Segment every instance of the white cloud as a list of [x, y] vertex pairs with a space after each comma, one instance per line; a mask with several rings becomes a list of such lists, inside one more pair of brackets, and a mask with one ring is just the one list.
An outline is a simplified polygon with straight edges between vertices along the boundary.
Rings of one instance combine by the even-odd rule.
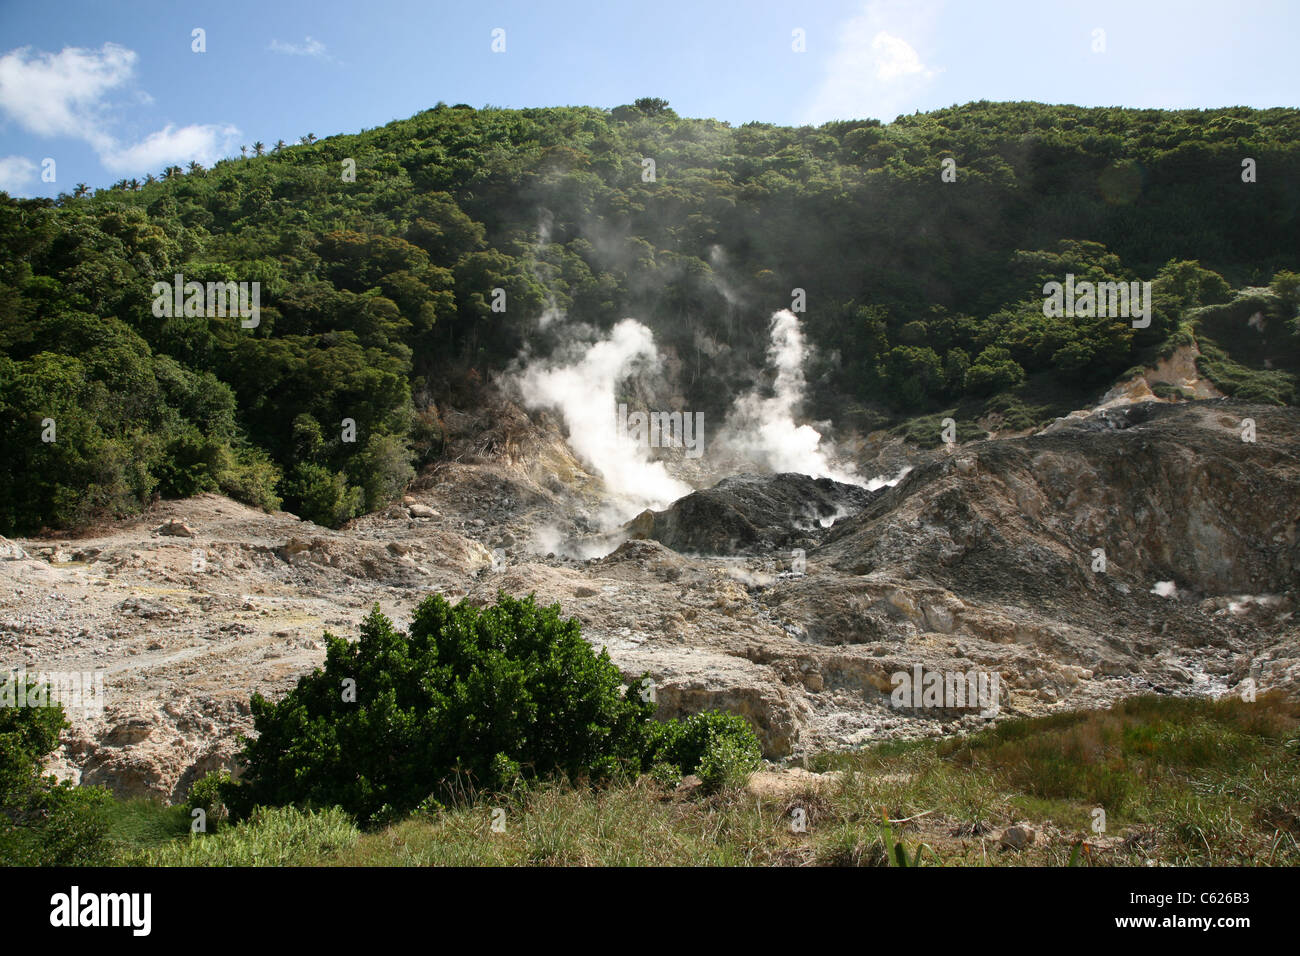
[[875, 77], [879, 82], [886, 83], [905, 77], [919, 74], [928, 79], [934, 76], [934, 71], [929, 70], [922, 64], [919, 56], [913, 47], [904, 40], [882, 31], [873, 38], [871, 48], [874, 59]]
[[168, 124], [164, 129], [151, 134], [138, 144], [100, 156], [101, 160], [107, 168], [116, 172], [130, 172], [145, 169], [157, 169], [167, 165], [179, 164], [192, 160], [208, 165], [230, 153], [239, 132], [236, 127], [228, 125], [194, 124], [178, 128]]
[[[171, 124], [133, 145], [121, 143], [111, 130], [111, 96], [118, 91], [125, 93], [134, 76], [137, 53], [110, 41], [97, 50], [67, 47], [57, 53], [34, 52], [30, 47], [19, 48], [0, 57], [0, 111], [26, 131], [39, 136], [79, 138], [91, 145], [106, 168], [115, 172], [138, 172], [193, 159], [208, 164], [228, 153], [239, 131], [231, 125], [193, 124], [177, 128]], [[147, 92], [134, 90], [133, 99], [142, 104], [153, 103]], [[21, 167], [13, 166], [15, 175]]]
[[324, 44], [307, 36], [302, 44], [288, 43], [273, 39], [268, 48], [271, 52], [296, 56], [309, 56], [328, 59], [328, 55]]
[[819, 123], [834, 119], [879, 118], [888, 121], [915, 103], [918, 96], [940, 71], [925, 65], [914, 44], [924, 44], [937, 13], [935, 3], [902, 4], [895, 0], [871, 0], [837, 31], [837, 42], [827, 61], [826, 73], [805, 115], [806, 122]]
[[10, 156], [0, 158], [0, 190], [15, 195], [21, 194], [26, 184], [34, 178], [36, 171], [36, 164], [27, 158], [20, 156]]
[[104, 97], [131, 79], [137, 57], [134, 51], [112, 43], [105, 43], [99, 52], [69, 46], [56, 54], [32, 52], [30, 47], [14, 50], [0, 58], [0, 108], [25, 129], [42, 136], [72, 136], [86, 140], [98, 149], [107, 147], [112, 141], [104, 129]]

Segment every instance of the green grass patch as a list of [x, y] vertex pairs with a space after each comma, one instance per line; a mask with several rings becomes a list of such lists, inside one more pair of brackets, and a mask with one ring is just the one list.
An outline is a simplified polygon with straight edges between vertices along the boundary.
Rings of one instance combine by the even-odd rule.
[[1150, 385], [1153, 394], [1162, 399], [1169, 400], [1183, 400], [1187, 401], [1194, 400], [1196, 396], [1192, 393], [1178, 386], [1166, 383], [1158, 382]]
[[1280, 369], [1255, 369], [1238, 363], [1210, 339], [1203, 337], [1199, 340], [1201, 354], [1197, 361], [1197, 369], [1225, 394], [1242, 400], [1264, 404], [1279, 405], [1295, 404], [1296, 394], [1296, 375]]
[[315, 812], [286, 807], [282, 808], [259, 808], [245, 821], [235, 826], [227, 826], [208, 834], [193, 834], [126, 855], [124, 862], [130, 865], [155, 866], [307, 866], [328, 864], [334, 862], [334, 855], [353, 846], [359, 837], [359, 832], [351, 818], [337, 807]]
[[121, 850], [128, 853], [165, 844], [180, 836], [189, 834], [192, 822], [188, 808], [183, 805], [169, 806], [157, 800], [145, 798], [134, 798], [114, 801], [109, 805], [109, 839]]
[[953, 418], [956, 423], [956, 438], [959, 443], [980, 440], [987, 438], [987, 431], [976, 423], [980, 410], [979, 402], [963, 402], [957, 407], [908, 419], [890, 429], [890, 433], [923, 448], [933, 448], [943, 443], [944, 418]]

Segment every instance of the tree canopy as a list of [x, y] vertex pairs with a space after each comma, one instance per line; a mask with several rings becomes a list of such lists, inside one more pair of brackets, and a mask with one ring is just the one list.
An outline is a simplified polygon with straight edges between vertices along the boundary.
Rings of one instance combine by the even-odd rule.
[[[0, 530], [71, 526], [100, 514], [127, 514], [153, 497], [216, 490], [333, 525], [383, 502], [440, 449], [426, 409], [462, 379], [505, 367], [527, 342], [536, 354], [554, 344], [538, 322], [549, 309], [602, 329], [631, 314], [653, 327], [663, 355], [679, 359], [681, 395], [695, 408], [718, 413], [761, 369], [768, 316], [805, 289], [814, 414], [868, 409], [867, 421], [889, 423], [967, 402], [979, 406], [1048, 390], [1084, 396], [1168, 341], [1193, 310], [1226, 302], [1234, 288], [1265, 286], [1300, 269], [1295, 239], [1300, 198], [1300, 110], [1135, 110], [979, 102], [912, 116], [791, 128], [678, 117], [665, 101], [650, 96], [614, 110], [578, 107], [514, 110], [439, 106], [364, 133], [254, 149], [250, 155], [48, 200], [0, 200]], [[1114, 319], [1044, 317], [1042, 284], [1069, 274], [1098, 281], [1153, 281], [1157, 295], [1151, 326], [1139, 330]], [[259, 282], [262, 317], [253, 329], [227, 317], [155, 316], [150, 289], [179, 273], [189, 282]], [[1254, 161], [1257, 181], [1243, 181], [1243, 160]]]

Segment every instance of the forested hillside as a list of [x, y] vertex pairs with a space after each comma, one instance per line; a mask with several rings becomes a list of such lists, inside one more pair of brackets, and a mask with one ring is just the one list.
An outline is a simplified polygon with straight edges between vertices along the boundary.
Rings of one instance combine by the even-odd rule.
[[[953, 409], [964, 423], [993, 412], [1025, 424], [1092, 396], [1122, 372], [1195, 334], [1194, 310], [1222, 303], [1234, 317], [1233, 291], [1256, 286], [1242, 308], [1261, 313], [1280, 354], [1239, 354], [1228, 324], [1204, 350], [1220, 388], [1257, 401], [1296, 402], [1295, 316], [1300, 247], [1300, 111], [1235, 109], [1172, 112], [984, 102], [896, 119], [789, 128], [680, 118], [659, 99], [624, 107], [509, 110], [440, 105], [408, 119], [354, 135], [251, 148], [248, 156], [49, 200], [0, 199], [0, 532], [66, 527], [135, 510], [152, 498], [213, 490], [334, 525], [389, 499], [442, 450], [438, 403], [460, 401], [521, 353], [544, 354], [577, 321], [603, 329], [631, 314], [652, 328], [675, 383], [692, 408], [719, 413], [761, 370], [768, 317], [804, 289], [806, 329], [815, 349], [810, 413], [864, 430]], [[1110, 318], [1044, 318], [1043, 285], [1071, 273], [1079, 279], [1154, 281], [1154, 309], [1147, 329]], [[249, 329], [233, 317], [157, 317], [152, 286], [179, 274], [187, 281], [260, 282], [261, 321]], [[340, 439], [343, 419], [355, 420], [356, 443]], [[505, 311], [493, 311], [493, 289], [505, 289]], [[1243, 181], [1243, 160], [1253, 160], [1255, 182]]]

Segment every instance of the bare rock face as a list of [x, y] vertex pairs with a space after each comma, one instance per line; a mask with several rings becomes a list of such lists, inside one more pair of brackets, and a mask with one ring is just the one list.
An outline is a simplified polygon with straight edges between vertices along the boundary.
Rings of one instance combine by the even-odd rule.
[[7, 539], [0, 535], [0, 561], [8, 561], [25, 560], [27, 556], [23, 549], [12, 543]]
[[713, 487], [687, 495], [662, 512], [645, 511], [626, 526], [631, 537], [652, 538], [677, 551], [709, 555], [760, 554], [782, 549], [815, 547], [822, 532], [839, 519], [856, 512], [879, 494], [854, 485], [797, 474], [760, 475], [744, 474], [725, 478]]
[[[1147, 592], [1156, 581], [1172, 580], [1201, 594], [1281, 592], [1295, 586], [1300, 570], [1300, 410], [1209, 402], [1181, 405], [1150, 403], [1101, 413], [1034, 437], [975, 443], [964, 448], [961, 457], [923, 465], [856, 516], [837, 525], [817, 557], [859, 576], [887, 567], [940, 583], [961, 594], [1013, 598], [1028, 605], [1073, 592], [1105, 605], [1117, 582]], [[1257, 423], [1257, 441], [1243, 442], [1241, 422], [1251, 416]], [[1093, 571], [1094, 549], [1105, 550], [1106, 571]]]
[[[1246, 678], [1294, 694], [1297, 653], [1274, 657], [1278, 640], [1295, 640], [1300, 554], [1300, 410], [1204, 401], [1196, 404], [1133, 406], [1062, 424], [1039, 436], [974, 443], [916, 468], [901, 483], [831, 530], [825, 544], [807, 554], [808, 574], [765, 591], [763, 601], [801, 640], [829, 648], [818, 669], [827, 695], [844, 690], [884, 702], [894, 675], [915, 666], [950, 672], [975, 667], [1000, 675], [1002, 713], [1029, 713], [1136, 692], [1219, 694], [1235, 691]], [[1256, 442], [1243, 442], [1241, 422], [1248, 417], [1256, 421]]]
[[665, 720], [710, 710], [719, 710], [742, 715], [748, 719], [758, 735], [764, 754], [770, 758], [780, 758], [793, 753], [807, 709], [782, 684], [772, 682], [762, 668], [732, 658], [726, 662], [693, 655], [696, 659], [668, 663], [661, 657], [654, 662], [659, 675], [656, 685], [657, 718]]

